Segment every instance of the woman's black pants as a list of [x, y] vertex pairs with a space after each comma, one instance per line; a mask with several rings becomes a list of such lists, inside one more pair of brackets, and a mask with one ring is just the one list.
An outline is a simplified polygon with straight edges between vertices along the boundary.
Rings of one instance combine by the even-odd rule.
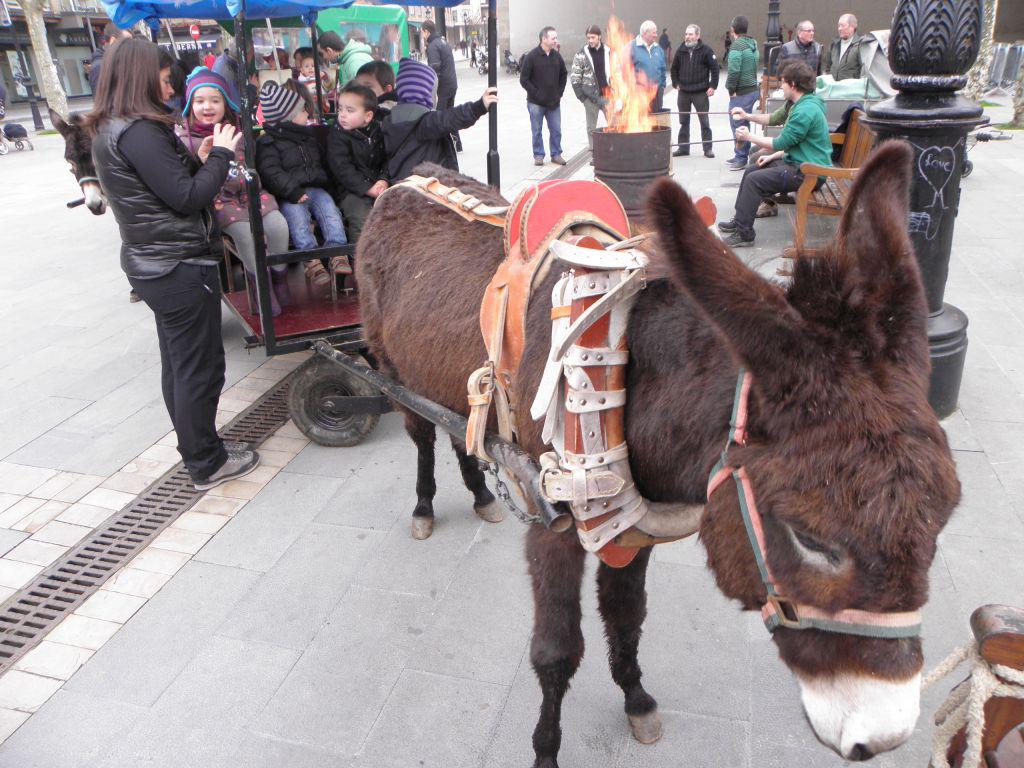
[[217, 267], [181, 263], [165, 276], [146, 280], [129, 278], [132, 287], [154, 312], [162, 364], [162, 389], [166, 406], [177, 435], [178, 449], [193, 480], [204, 480], [222, 466], [228, 457], [222, 442], [217, 434], [215, 420], [220, 393], [225, 381], [225, 359], [221, 328], [220, 285]]

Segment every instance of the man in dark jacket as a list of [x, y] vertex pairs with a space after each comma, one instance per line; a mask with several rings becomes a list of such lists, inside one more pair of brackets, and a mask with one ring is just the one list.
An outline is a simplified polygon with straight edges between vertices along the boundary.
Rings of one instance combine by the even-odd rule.
[[813, 22], [809, 20], [804, 20], [797, 25], [794, 39], [788, 42], [781, 47], [778, 60], [779, 67], [787, 60], [799, 60], [807, 64], [816, 75], [821, 74], [821, 58], [822, 46], [813, 39], [815, 31]]
[[456, 131], [469, 128], [487, 113], [489, 106], [497, 101], [497, 89], [487, 88], [480, 100], [443, 110], [432, 110], [436, 73], [424, 63], [408, 58], [400, 60], [396, 80], [397, 104], [384, 119], [382, 124], [389, 182], [406, 179], [421, 162], [432, 162], [454, 171], [459, 171], [458, 161], [451, 135]]
[[[426, 60], [428, 64], [437, 74], [437, 106], [438, 110], [452, 108], [455, 104], [455, 99], [458, 85], [453, 54], [450, 47], [444, 38], [437, 34], [436, 27], [433, 21], [427, 20], [422, 25], [423, 31], [428, 35], [426, 46]], [[462, 151], [462, 144], [458, 132], [454, 132], [454, 138], [457, 151]]]
[[857, 33], [858, 21], [854, 15], [848, 13], [840, 16], [837, 25], [838, 36], [832, 40], [829, 46], [825, 51], [821, 64], [821, 70], [823, 74], [830, 74], [836, 81], [860, 78], [862, 65], [860, 51], [861, 37]]
[[95, 94], [97, 89], [103, 56], [107, 50], [119, 40], [132, 37], [130, 30], [123, 30], [119, 28], [112, 22], [108, 22], [104, 28], [102, 41], [100, 47], [93, 51], [91, 59], [92, 64], [88, 75], [91, 91]]
[[689, 155], [689, 134], [691, 105], [698, 114], [705, 158], [713, 158], [712, 143], [712, 133], [708, 114], [710, 97], [714, 95], [719, 83], [719, 65], [712, 48], [702, 42], [700, 26], [691, 23], [685, 30], [684, 45], [678, 48], [670, 69], [671, 82], [678, 92], [678, 106], [680, 121], [678, 140], [679, 146], [673, 154], [677, 156]]
[[554, 27], [547, 26], [539, 34], [539, 45], [524, 56], [520, 77], [520, 83], [527, 93], [527, 101], [531, 124], [534, 162], [538, 166], [543, 165], [545, 155], [542, 130], [543, 122], [547, 120], [551, 161], [558, 165], [566, 165], [562, 155], [560, 101], [568, 79], [568, 73], [563, 59], [556, 49], [558, 44], [557, 32]]

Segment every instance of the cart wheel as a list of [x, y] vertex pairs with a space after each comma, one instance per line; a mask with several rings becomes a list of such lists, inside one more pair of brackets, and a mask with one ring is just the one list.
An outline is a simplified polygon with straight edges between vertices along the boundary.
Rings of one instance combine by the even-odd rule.
[[8, 144], [4, 141], [0, 139], [0, 156], [8, 154], [9, 149]]
[[[330, 447], [351, 447], [359, 444], [373, 431], [379, 420], [379, 414], [333, 414], [322, 409], [320, 403], [325, 397], [338, 396], [372, 397], [381, 394], [373, 386], [349, 374], [329, 360], [316, 356], [307, 361], [296, 371], [289, 391], [288, 402], [290, 415], [296, 425], [304, 435], [317, 444]], [[356, 356], [360, 362], [367, 363], [362, 357]]]
[[964, 164], [962, 172], [962, 179], [970, 176], [973, 171], [974, 165], [972, 161], [968, 160]]

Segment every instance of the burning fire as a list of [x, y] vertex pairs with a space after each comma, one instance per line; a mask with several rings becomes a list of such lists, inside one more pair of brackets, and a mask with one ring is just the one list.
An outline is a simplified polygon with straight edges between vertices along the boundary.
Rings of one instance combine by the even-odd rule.
[[609, 85], [604, 94], [608, 101], [608, 132], [633, 133], [653, 131], [656, 124], [650, 113], [650, 104], [656, 94], [657, 86], [638, 83], [631, 56], [631, 43], [636, 37], [626, 30], [621, 20], [613, 15], [608, 21], [606, 42], [610, 49], [610, 62]]

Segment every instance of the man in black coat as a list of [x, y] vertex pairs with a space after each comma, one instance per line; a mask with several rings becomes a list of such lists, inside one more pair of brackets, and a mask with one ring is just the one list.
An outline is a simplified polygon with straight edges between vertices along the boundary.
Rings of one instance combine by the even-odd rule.
[[546, 119], [548, 127], [551, 161], [558, 165], [565, 165], [561, 149], [560, 101], [568, 79], [568, 73], [565, 63], [557, 49], [558, 41], [556, 28], [547, 26], [539, 34], [539, 45], [524, 56], [520, 76], [520, 83], [526, 91], [532, 131], [534, 163], [539, 166], [544, 162], [544, 149], [542, 127]]
[[[447, 109], [454, 106], [458, 84], [453, 54], [450, 47], [444, 38], [437, 34], [436, 26], [433, 21], [427, 20], [422, 25], [423, 31], [428, 35], [426, 45], [426, 60], [428, 64], [437, 74], [437, 109]], [[462, 142], [457, 130], [453, 135], [457, 151], [462, 151]]]
[[708, 113], [710, 100], [719, 84], [719, 65], [713, 50], [700, 39], [701, 31], [699, 26], [692, 24], [685, 29], [685, 42], [677, 50], [670, 69], [671, 82], [678, 92], [678, 106], [680, 121], [678, 140], [679, 145], [673, 156], [688, 156], [690, 149], [689, 144], [690, 110], [692, 105], [697, 114], [701, 129], [704, 157], [713, 158], [712, 135]]
[[815, 31], [813, 21], [805, 20], [797, 24], [795, 38], [781, 46], [778, 61], [779, 67], [786, 60], [804, 60], [816, 75], [821, 74], [821, 61], [822, 45], [814, 41]]
[[123, 30], [119, 28], [112, 22], [108, 22], [104, 27], [102, 43], [100, 47], [93, 51], [91, 68], [88, 75], [91, 91], [96, 94], [103, 57], [106, 51], [119, 40], [132, 37], [130, 30]]

